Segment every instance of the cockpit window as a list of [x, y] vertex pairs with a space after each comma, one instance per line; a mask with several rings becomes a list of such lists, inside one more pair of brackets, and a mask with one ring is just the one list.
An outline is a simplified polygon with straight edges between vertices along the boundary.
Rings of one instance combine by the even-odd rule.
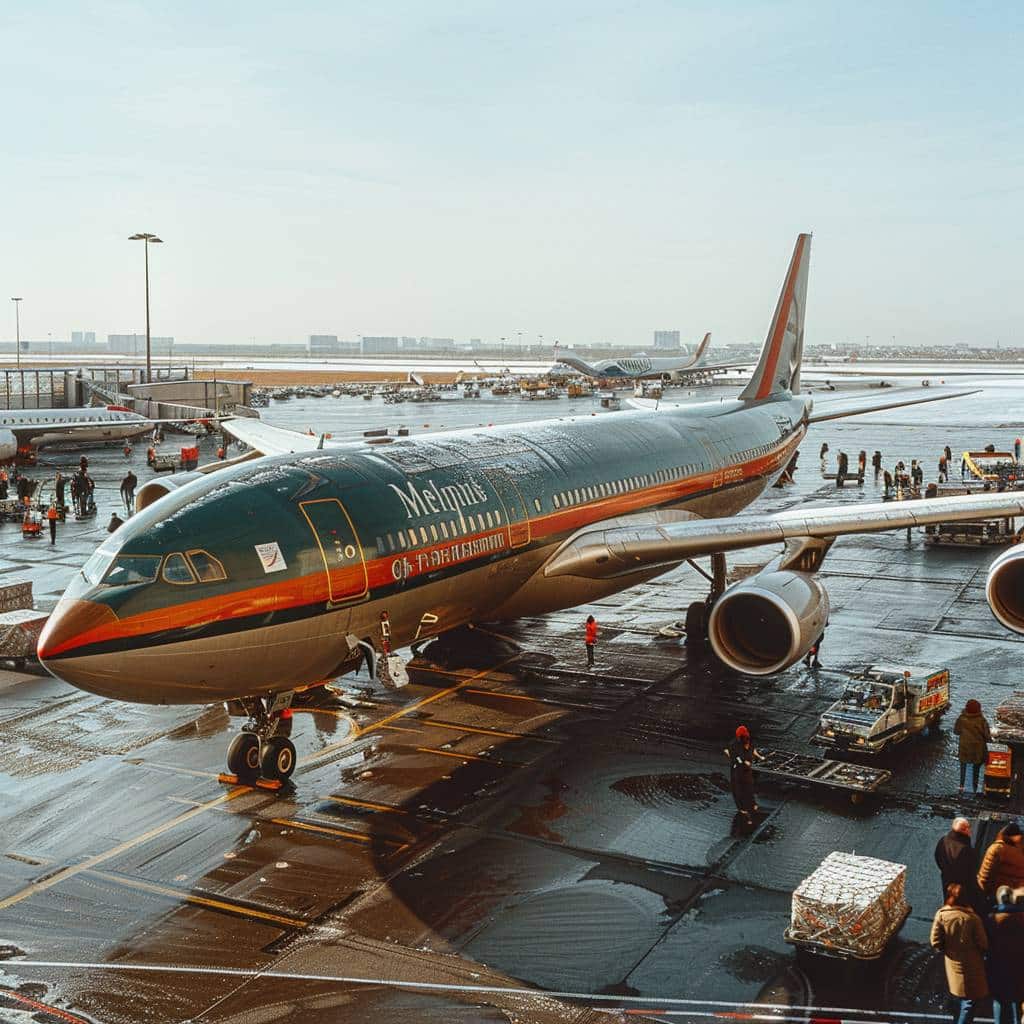
[[90, 557], [81, 569], [82, 574], [88, 584], [94, 586], [98, 585], [114, 558], [113, 554], [105, 551], [101, 548]]
[[190, 550], [187, 557], [200, 582], [212, 582], [226, 579], [227, 575], [221, 562], [216, 558], [204, 550]]
[[165, 560], [162, 572], [163, 577], [166, 582], [179, 585], [186, 584], [191, 584], [195, 582], [195, 576], [184, 556], [180, 553], [174, 553], [167, 556]]
[[101, 581], [103, 586], [124, 586], [150, 583], [156, 580], [161, 560], [160, 556], [140, 555], [122, 555], [115, 556], [113, 563]]

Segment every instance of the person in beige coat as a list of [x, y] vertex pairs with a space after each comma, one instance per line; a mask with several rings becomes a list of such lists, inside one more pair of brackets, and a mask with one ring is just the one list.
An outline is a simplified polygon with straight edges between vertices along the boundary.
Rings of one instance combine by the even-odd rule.
[[1004, 885], [1014, 889], [1024, 887], [1024, 836], [1017, 822], [1012, 821], [999, 831], [994, 842], [988, 847], [978, 873], [978, 885], [990, 897], [994, 896], [997, 889]]
[[979, 1002], [989, 995], [984, 957], [988, 947], [988, 940], [983, 923], [975, 911], [961, 902], [961, 886], [957, 883], [949, 883], [945, 904], [936, 913], [931, 929], [930, 945], [943, 953], [949, 994], [957, 1001], [957, 1011], [954, 1020], [955, 1024], [972, 1024]]

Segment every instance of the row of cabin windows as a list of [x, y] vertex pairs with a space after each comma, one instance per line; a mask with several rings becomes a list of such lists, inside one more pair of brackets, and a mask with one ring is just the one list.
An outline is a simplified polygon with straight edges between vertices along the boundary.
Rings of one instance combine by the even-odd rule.
[[462, 536], [500, 527], [503, 521], [502, 513], [498, 510], [463, 514], [464, 529], [456, 519], [442, 520], [422, 526], [396, 530], [376, 538], [377, 550], [381, 553], [394, 553], [458, 538]]
[[730, 457], [730, 461], [735, 463], [744, 462], [756, 457], [768, 454], [772, 451], [773, 446], [769, 444], [758, 446], [736, 453]]
[[554, 495], [552, 501], [555, 509], [563, 508], [625, 493], [662, 483], [669, 483], [696, 473], [703, 468], [698, 464], [687, 464], [682, 466], [659, 470], [614, 481], [605, 482], [567, 490]]

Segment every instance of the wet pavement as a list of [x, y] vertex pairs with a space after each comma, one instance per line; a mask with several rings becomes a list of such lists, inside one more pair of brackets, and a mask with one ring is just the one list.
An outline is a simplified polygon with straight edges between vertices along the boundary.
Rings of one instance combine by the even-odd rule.
[[[818, 716], [844, 685], [841, 670], [881, 660], [951, 668], [955, 709], [974, 696], [988, 711], [1020, 682], [1017, 660], [1024, 648], [991, 618], [982, 591], [990, 550], [925, 550], [921, 537], [895, 533], [837, 541], [821, 574], [834, 608], [818, 672], [798, 666], [768, 681], [733, 676], [658, 631], [705, 591], [704, 580], [689, 566], [593, 606], [459, 633], [429, 645], [412, 665], [410, 687], [396, 695], [359, 676], [340, 681], [326, 705], [296, 713], [292, 733], [300, 759], [293, 786], [279, 793], [218, 784], [224, 753], [237, 722], [220, 707], [156, 708], [116, 704], [34, 673], [0, 672], [0, 1020], [183, 1021], [573, 1021], [622, 1019], [623, 1009], [707, 1012], [749, 1003], [938, 1012], [944, 1007], [941, 963], [926, 946], [939, 888], [931, 851], [953, 815], [1007, 811], [980, 798], [959, 800], [951, 720], [937, 737], [912, 741], [882, 759], [895, 778], [880, 796], [859, 806], [827, 791], [760, 785], [763, 817], [752, 832], [737, 823], [721, 748], [741, 721], [762, 745], [806, 752]], [[881, 961], [871, 964], [810, 959], [783, 942], [792, 889], [835, 848], [907, 863], [911, 918]], [[837, 490], [818, 475], [817, 448], [883, 450], [887, 464], [916, 457], [933, 466], [941, 449], [1011, 444], [1021, 426], [1009, 420], [1018, 385], [997, 382], [976, 400], [821, 425], [805, 441], [797, 486], [769, 493], [755, 509], [782, 509], [804, 500], [855, 502], [877, 499], [874, 483]], [[128, 461], [147, 480], [142, 444], [127, 461], [117, 450], [90, 453], [100, 513], [96, 521], [63, 525], [55, 548], [0, 525], [0, 578], [31, 577], [39, 607], [49, 607], [101, 538]], [[331, 398], [273, 404], [264, 414], [269, 421], [356, 433], [370, 421], [454, 426], [568, 413], [569, 403], [486, 399], [413, 408]], [[596, 669], [584, 668], [582, 623], [589, 610], [603, 627]], [[77, 453], [47, 453], [34, 477], [77, 464]], [[765, 562], [767, 550], [736, 553], [732, 568]], [[576, 402], [576, 415], [590, 415], [593, 403]]]

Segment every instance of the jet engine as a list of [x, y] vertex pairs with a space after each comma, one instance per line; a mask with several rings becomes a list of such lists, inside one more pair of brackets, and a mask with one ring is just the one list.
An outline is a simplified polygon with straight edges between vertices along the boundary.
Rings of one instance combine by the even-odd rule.
[[0, 432], [0, 464], [14, 459], [17, 453], [18, 445], [15, 434], [11, 431], [3, 428]]
[[829, 601], [826, 591], [813, 575], [803, 572], [769, 568], [728, 588], [713, 606], [708, 622], [709, 643], [720, 660], [735, 671], [751, 675], [769, 675], [783, 670], [804, 656], [823, 631], [829, 617]]
[[1024, 633], [1024, 545], [1015, 545], [995, 559], [989, 568], [986, 584], [986, 598], [995, 617], [1006, 627], [1018, 633]]

